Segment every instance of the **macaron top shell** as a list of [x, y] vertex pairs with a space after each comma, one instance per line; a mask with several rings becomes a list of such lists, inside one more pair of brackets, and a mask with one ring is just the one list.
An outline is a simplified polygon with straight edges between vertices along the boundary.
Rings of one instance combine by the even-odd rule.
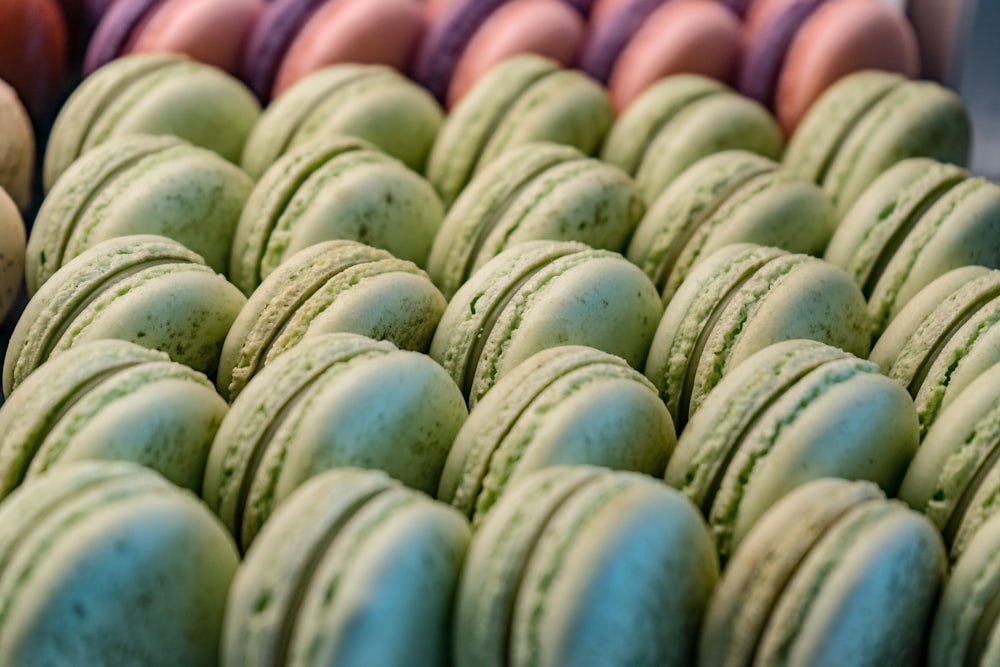
[[599, 3], [592, 13], [591, 31], [579, 57], [579, 67], [602, 83], [607, 81], [622, 50], [647, 19], [666, 0], [623, 0]]
[[24, 223], [14, 201], [9, 197], [4, 189], [0, 186], [0, 322], [14, 309], [24, 274], [26, 240]]
[[270, 100], [274, 80], [288, 47], [310, 17], [326, 0], [277, 0], [266, 4], [262, 13], [247, 39], [242, 70], [250, 86], [261, 100]]
[[21, 211], [25, 211], [29, 203], [31, 192], [31, 181], [35, 158], [35, 139], [30, 117], [14, 89], [0, 78], [0, 188], [4, 189]]

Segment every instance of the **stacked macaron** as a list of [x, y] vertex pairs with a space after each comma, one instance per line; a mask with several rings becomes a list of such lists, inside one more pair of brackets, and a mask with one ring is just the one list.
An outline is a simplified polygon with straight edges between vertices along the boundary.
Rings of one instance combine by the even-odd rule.
[[34, 120], [40, 123], [47, 122], [55, 108], [67, 74], [69, 55], [69, 32], [65, 17], [57, 0], [1, 0], [0, 5], [0, 78], [15, 89]]

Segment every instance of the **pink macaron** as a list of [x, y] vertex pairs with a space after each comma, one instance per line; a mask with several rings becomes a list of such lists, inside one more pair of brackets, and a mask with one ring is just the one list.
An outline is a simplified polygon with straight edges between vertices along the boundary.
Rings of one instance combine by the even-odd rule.
[[125, 53], [162, 52], [184, 53], [202, 62], [214, 65], [233, 74], [238, 72], [246, 38], [262, 11], [264, 2], [259, 0], [164, 0], [147, 14], [130, 37]]
[[383, 64], [405, 72], [423, 32], [425, 24], [424, 9], [419, 0], [338, 0], [321, 5], [311, 16], [291, 42], [279, 66], [271, 94], [276, 97], [307, 75], [329, 65], [342, 62], [370, 64]]
[[673, 0], [660, 6], [650, 14], [625, 46], [613, 66], [608, 85], [616, 109], [622, 111], [648, 87], [660, 79], [674, 74], [689, 73], [699, 74], [725, 82], [733, 80], [742, 50], [741, 23], [733, 11], [713, 0]]
[[504, 60], [520, 54], [530, 53], [547, 57], [565, 66], [572, 64], [585, 36], [586, 26], [584, 18], [579, 12], [563, 0], [510, 0], [492, 13], [473, 35], [458, 61], [448, 89], [447, 103], [450, 108], [455, 105], [483, 74]]

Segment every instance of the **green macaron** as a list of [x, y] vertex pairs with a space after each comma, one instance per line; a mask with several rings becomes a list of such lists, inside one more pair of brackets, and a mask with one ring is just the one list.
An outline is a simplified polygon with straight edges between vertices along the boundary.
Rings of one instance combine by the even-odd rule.
[[661, 475], [677, 440], [668, 412], [650, 382], [621, 358], [593, 348], [569, 345], [542, 350], [524, 361], [499, 380], [489, 393], [473, 408], [451, 447], [438, 489], [438, 498], [450, 503], [473, 519], [473, 526], [479, 525], [485, 515], [515, 480], [542, 467], [561, 464], [584, 464]]
[[702, 629], [698, 665], [709, 667], [748, 665], [786, 665], [882, 667], [922, 664], [927, 641], [925, 635], [946, 575], [945, 553], [938, 533], [926, 518], [884, 495], [873, 483], [828, 478], [816, 480], [794, 490], [764, 515], [728, 563], [709, 606]]
[[385, 249], [399, 258], [424, 266], [443, 216], [442, 206], [430, 184], [398, 160], [355, 137], [336, 135], [307, 142], [283, 155], [265, 172], [249, 197], [233, 237], [229, 273], [234, 283], [248, 295], [289, 256], [313, 244], [334, 239], [349, 239]]
[[223, 342], [232, 323], [247, 300], [238, 289], [204, 263], [200, 256], [173, 240], [157, 236], [139, 235], [119, 237], [97, 244], [63, 266], [32, 297], [12, 332], [3, 366], [3, 389], [6, 396], [51, 355], [87, 341], [109, 338], [122, 339], [165, 352], [174, 360], [214, 377]]
[[681, 490], [704, 511], [722, 557], [727, 559], [768, 508], [796, 487], [821, 476], [872, 480], [894, 495], [918, 445], [916, 412], [907, 392], [880, 372], [876, 365], [824, 343], [808, 340], [788, 340], [766, 347], [739, 364], [714, 387], [679, 436], [678, 446], [665, 472], [666, 482]]
[[453, 640], [454, 664], [489, 667], [543, 665], [632, 665], [638, 667], [679, 667], [694, 664], [698, 631], [706, 605], [718, 578], [719, 565], [701, 517], [691, 503], [679, 493], [649, 476], [585, 466], [555, 466], [527, 475], [511, 486], [473, 535], [457, 592]]
[[979, 265], [1000, 269], [1000, 187], [982, 178], [974, 178], [964, 169], [925, 158], [910, 158], [896, 163], [873, 181], [841, 220], [826, 251], [825, 258], [851, 273], [868, 298], [875, 336], [881, 334], [887, 324], [919, 290], [948, 270], [968, 265]]
[[831, 208], [821, 190], [813, 184], [799, 179], [772, 160], [748, 151], [728, 150], [706, 156], [687, 168], [653, 201], [629, 242], [626, 256], [643, 269], [654, 282], [666, 304], [698, 261], [724, 245], [743, 242], [779, 247], [794, 252], [818, 254], [825, 248], [835, 226]]
[[882, 371], [905, 387], [914, 398], [920, 420], [921, 438], [925, 435], [940, 413], [977, 377], [1000, 360], [1000, 271], [977, 267], [963, 267], [945, 274], [925, 287], [907, 304], [890, 324], [871, 352], [870, 359], [880, 365]]
[[473, 178], [448, 212], [435, 238], [427, 264], [429, 275], [449, 298], [468, 277], [499, 252], [520, 242], [539, 239], [582, 242], [594, 247], [622, 251], [645, 209], [631, 178], [617, 167], [586, 156], [574, 147], [546, 142], [538, 142], [515, 147], [496, 159]]
[[656, 385], [680, 432], [713, 387], [738, 363], [769, 344], [792, 339], [810, 339], [830, 344], [863, 358], [867, 356], [869, 324], [863, 294], [844, 271], [814, 257], [756, 244], [731, 244], [718, 249], [696, 266], [667, 305], [650, 347], [644, 373]]
[[910, 81], [898, 74], [872, 70], [849, 74], [827, 89], [811, 107], [790, 139], [784, 159], [786, 165], [802, 177], [820, 184], [830, 197], [838, 217], [843, 216], [862, 193], [881, 173], [900, 160], [912, 157], [926, 157], [957, 165], [967, 165], [971, 142], [970, 119], [961, 98], [953, 92], [932, 81]]
[[963, 667], [967, 665], [993, 665], [1000, 662], [1000, 580], [1000, 518], [994, 517], [981, 526], [970, 540], [967, 548], [954, 565], [940, 598], [930, 631], [930, 638], [926, 664], [930, 667]]
[[255, 183], [243, 171], [213, 152], [172, 136], [125, 135], [111, 138], [70, 165], [45, 199], [34, 222], [28, 244], [26, 271], [28, 290], [31, 295], [62, 266], [85, 250], [104, 240], [132, 234], [156, 234], [174, 239], [201, 255], [209, 266], [219, 272], [225, 272], [229, 265], [229, 254], [238, 220]]
[[424, 354], [400, 350], [392, 344], [349, 333], [329, 333], [307, 339], [263, 368], [234, 400], [217, 433], [208, 458], [201, 494], [211, 509], [219, 515], [245, 549], [277, 505], [305, 480], [335, 466], [381, 469], [411, 487], [430, 493], [436, 490], [450, 445], [468, 414], [460, 390], [443, 369]]
[[562, 68], [559, 64], [541, 56], [526, 54], [510, 58], [495, 66], [478, 81], [448, 115], [432, 148], [426, 168], [427, 177], [437, 190], [446, 207], [450, 207], [472, 177], [505, 151], [522, 144], [543, 141], [574, 146], [588, 156], [596, 151], [613, 121], [614, 111], [606, 92], [600, 84], [581, 72]]
[[53, 357], [33, 372], [0, 407], [0, 499], [10, 493], [15, 487], [53, 467], [77, 460], [101, 459], [134, 461], [157, 471], [176, 484], [199, 492], [209, 447], [228, 408], [204, 374], [169, 359], [167, 354], [121, 340], [101, 340], [82, 344]]
[[1000, 366], [995, 364], [971, 382], [943, 409], [927, 433], [902, 482], [898, 496], [917, 510], [926, 513], [943, 533], [953, 561], [959, 558], [977, 530], [997, 509], [997, 499], [1000, 494], [1000, 468], [996, 466], [1000, 451]]
[[249, 136], [242, 153], [241, 165], [253, 178], [260, 178], [278, 158], [301, 143], [332, 135], [348, 135], [362, 138], [416, 170], [421, 170], [442, 122], [443, 110], [427, 91], [389, 67], [378, 65], [336, 64], [317, 71], [303, 78], [269, 105]]
[[304, 483], [278, 508], [248, 552], [233, 581], [226, 610], [220, 665], [227, 667], [269, 667], [273, 665], [333, 665], [355, 667], [402, 664], [427, 667], [449, 664], [449, 644], [454, 592], [469, 539], [469, 524], [457, 511], [399, 483], [380, 471], [343, 468], [324, 473]]
[[49, 191], [64, 171], [85, 152], [117, 135], [140, 133], [175, 135], [195, 145], [213, 150], [230, 162], [238, 162], [247, 138], [260, 116], [260, 105], [250, 90], [237, 79], [218, 69], [176, 54], [138, 54], [120, 58], [104, 66], [87, 78], [71, 95], [56, 118], [46, 148], [44, 170], [44, 186]]
[[300, 251], [281, 264], [251, 295], [230, 329], [222, 348], [217, 377], [218, 391], [229, 400], [234, 399], [250, 379], [265, 365], [306, 338], [323, 333], [349, 332], [391, 342], [403, 349], [425, 352], [446, 305], [446, 300], [427, 275], [414, 264], [394, 257], [386, 251], [349, 240], [335, 240], [316, 244]]
[[470, 277], [449, 302], [430, 345], [429, 356], [442, 365], [467, 397], [471, 408], [509, 370], [539, 350], [560, 345], [574, 344], [590, 346], [620, 356], [636, 369], [642, 366], [662, 309], [655, 287], [637, 267], [615, 252], [591, 248], [579, 242], [527, 241], [500, 253]]
[[639, 190], [650, 205], [667, 186], [685, 170], [701, 158], [719, 151], [737, 149], [753, 152], [774, 160], [781, 158], [783, 147], [782, 132], [776, 121], [764, 107], [716, 81], [696, 75], [685, 74], [667, 77], [652, 85], [636, 98], [615, 122], [601, 148], [601, 157], [635, 176]]
[[194, 495], [173, 485], [151, 470], [123, 461], [86, 461], [60, 467], [26, 483], [0, 504], [0, 663], [7, 665], [126, 665], [213, 667], [217, 662], [227, 593], [239, 561], [235, 545], [223, 526]]

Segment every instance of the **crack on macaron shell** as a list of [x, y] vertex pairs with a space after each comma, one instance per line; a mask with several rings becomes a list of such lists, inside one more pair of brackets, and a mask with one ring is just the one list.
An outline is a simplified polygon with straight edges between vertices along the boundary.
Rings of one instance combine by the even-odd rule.
[[784, 165], [805, 179], [823, 185], [829, 169], [849, 134], [865, 115], [896, 88], [904, 83], [905, 79], [901, 75], [884, 72], [870, 71], [853, 75], [830, 88], [814, 105], [812, 112], [806, 115], [790, 139], [784, 158]]
[[455, 618], [455, 658], [463, 664], [507, 665], [510, 661], [512, 623], [531, 553], [552, 519], [572, 496], [601, 482], [605, 473], [597, 467], [575, 466], [549, 469], [542, 472], [524, 492], [523, 502], [513, 502], [498, 508], [484, 524], [478, 534], [496, 538], [488, 542], [482, 538], [472, 541], [456, 599]]
[[26, 271], [31, 293], [35, 292], [53, 273], [67, 261], [66, 251], [71, 235], [79, 222], [101, 193], [125, 172], [148, 156], [174, 146], [180, 141], [172, 137], [150, 137], [127, 143], [116, 151], [94, 151], [89, 159], [72, 171], [69, 179], [61, 179], [61, 183], [54, 187], [40, 209], [32, 230], [32, 241], [28, 253], [29, 260], [38, 257], [38, 263], [31, 262]]
[[185, 60], [180, 56], [163, 54], [158, 56], [151, 54], [120, 60], [110, 65], [99, 74], [87, 78], [68, 99], [53, 126], [44, 160], [44, 183], [46, 191], [51, 190], [59, 177], [81, 154], [90, 128], [103, 113], [107, 106], [132, 84], [159, 69], [170, 67]]
[[[898, 302], [900, 293], [910, 280], [914, 267], [925, 252], [930, 252], [938, 246], [933, 243], [938, 233], [948, 227], [953, 229], [956, 225], [957, 210], [977, 194], [985, 191], [990, 185], [984, 180], [976, 178], [967, 180], [954, 188], [932, 206], [921, 218], [918, 224], [907, 237], [902, 247], [905, 252], [897, 251], [890, 260], [882, 278], [872, 291], [869, 301], [869, 312], [878, 330], [882, 331], [901, 306]], [[971, 236], [972, 242], [977, 243], [982, 241]]]
[[704, 98], [721, 94], [731, 94], [730, 89], [720, 82], [695, 75], [680, 74], [667, 78], [652, 86], [623, 112], [612, 126], [601, 149], [600, 157], [605, 161], [615, 164], [634, 177], [645, 158], [647, 150], [661, 131], [668, 127], [680, 111]]
[[506, 113], [527, 88], [557, 69], [555, 62], [535, 56], [521, 56], [486, 73], [480, 83], [472, 88], [459, 104], [447, 116], [431, 149], [425, 172], [428, 179], [434, 186], [446, 207], [454, 203], [474, 174], [480, 171], [478, 164], [481, 153]]
[[[720, 163], [709, 162], [712, 168], [690, 169], [687, 177], [681, 176], [651, 205], [639, 227], [651, 228], [656, 222], [657, 232], [645, 245], [638, 245], [641, 238], [639, 228], [630, 242], [626, 257], [641, 267], [652, 280], [661, 294], [671, 270], [686, 244], [704, 222], [709, 219], [745, 184], [756, 177], [774, 170], [778, 166], [754, 154], [740, 155], [727, 154], [727, 159]], [[697, 175], [693, 183], [689, 182]]]
[[[578, 392], [592, 383], [609, 383], [609, 390], [615, 381], [637, 382], [651, 391], [655, 391], [643, 376], [627, 365], [589, 364], [586, 368], [571, 371], [557, 378], [536, 395], [527, 409], [512, 422], [506, 432], [494, 441], [495, 445], [484, 468], [486, 472], [479, 487], [475, 492], [474, 507], [472, 515], [473, 528], [477, 527], [492, 508], [513, 479], [523, 473], [521, 464], [528, 449], [536, 442], [537, 432], [546, 425], [546, 415], [556, 410], [568, 401]], [[621, 443], [621, 453], [625, 454], [633, 443]]]
[[752, 377], [733, 391], [719, 414], [713, 413], [712, 423], [704, 422], [709, 432], [701, 433], [702, 418], [696, 418], [689, 424], [690, 434], [683, 440], [690, 443], [697, 432], [699, 437], [693, 442], [698, 446], [690, 460], [682, 469], [678, 469], [683, 459], [675, 454], [675, 465], [668, 469], [667, 482], [682, 491], [708, 515], [726, 472], [746, 436], [752, 432], [783, 394], [816, 369], [832, 361], [850, 358], [836, 347], [818, 344], [798, 346], [773, 364]]
[[783, 432], [792, 426], [802, 413], [816, 405], [832, 388], [845, 383], [861, 374], [878, 372], [874, 365], [863, 360], [850, 358], [843, 361], [834, 361], [816, 371], [818, 377], [783, 414], [769, 415], [770, 419], [744, 438], [732, 463], [726, 470], [708, 518], [711, 531], [715, 537], [719, 553], [725, 557], [732, 553], [736, 524], [739, 520], [742, 501], [748, 485], [752, 483], [754, 475], [766, 461], [777, 445]]

